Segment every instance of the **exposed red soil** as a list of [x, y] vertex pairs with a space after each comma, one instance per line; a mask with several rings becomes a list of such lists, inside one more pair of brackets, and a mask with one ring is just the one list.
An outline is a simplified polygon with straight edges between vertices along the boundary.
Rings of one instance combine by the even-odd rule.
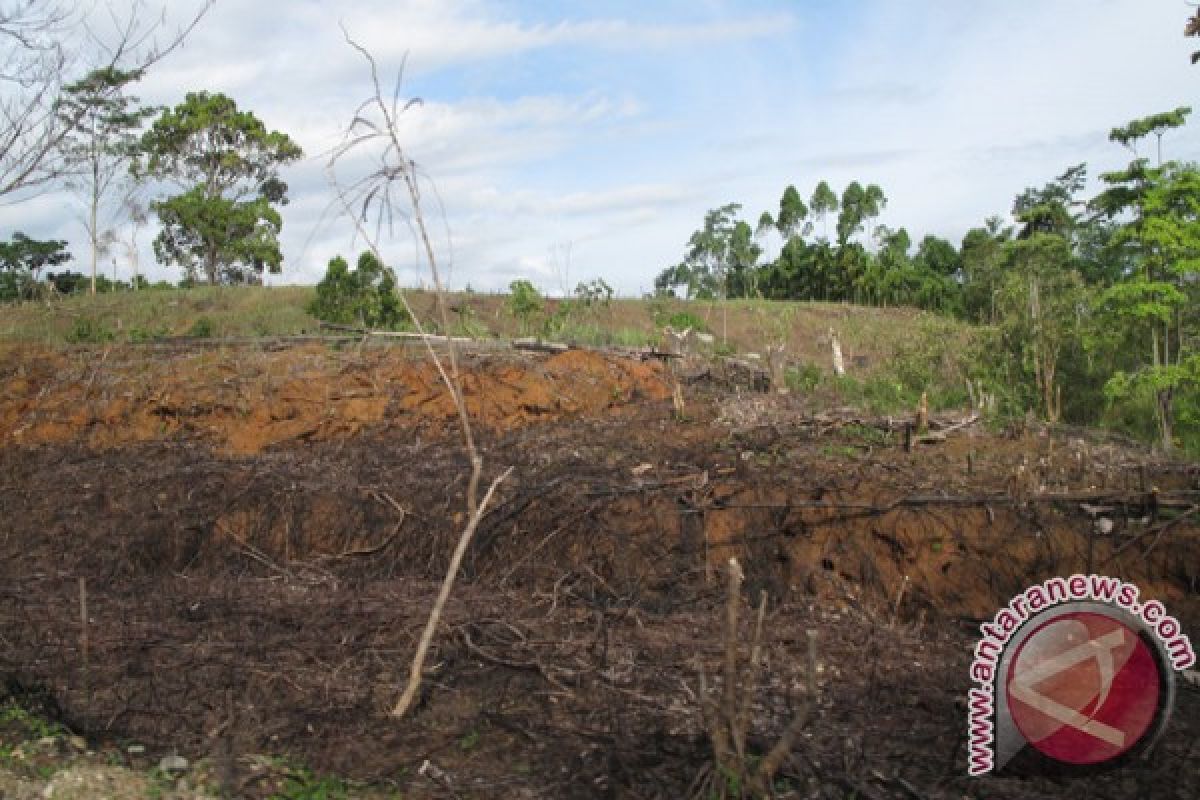
[[[433, 364], [407, 350], [373, 348], [344, 353], [317, 345], [267, 353], [247, 349], [164, 353], [153, 359], [133, 347], [68, 353], [39, 349], [19, 349], [0, 355], [0, 441], [24, 445], [83, 442], [96, 449], [171, 438], [202, 439], [232, 454], [253, 454], [271, 446], [298, 440], [336, 440], [387, 427], [442, 426], [456, 417], [452, 399]], [[537, 360], [509, 355], [471, 358], [464, 378], [464, 395], [474, 421], [497, 432], [577, 414], [595, 413], [639, 399], [662, 399], [670, 395], [661, 364], [606, 358], [598, 353], [576, 350]]]
[[[1091, 777], [965, 777], [967, 666], [977, 624], [1031, 582], [1088, 568], [1135, 582], [1200, 632], [1200, 528], [1166, 504], [1197, 489], [1198, 470], [1091, 436], [969, 430], [909, 453], [886, 422], [816, 414], [799, 398], [766, 397], [725, 386], [690, 385], [687, 422], [672, 416], [669, 374], [658, 366], [584, 351], [537, 358], [495, 354], [468, 358], [466, 390], [490, 476], [514, 466], [470, 549], [433, 653], [421, 705], [409, 721], [388, 717], [461, 522], [467, 471], [449, 400], [426, 363], [386, 349], [340, 353], [301, 347], [279, 353], [182, 353], [151, 359], [130, 351], [8, 354], [0, 368], [0, 638], [0, 670], [13, 692], [40, 700], [75, 729], [228, 760], [230, 787], [254, 797], [236, 756], [263, 752], [300, 758], [317, 768], [395, 785], [407, 796], [681, 797], [710, 757], [696, 696], [696, 663], [713, 673], [720, 659], [721, 568], [731, 554], [747, 566], [747, 601], [766, 589], [772, 608], [751, 745], [764, 750], [786, 725], [800, 684], [807, 629], [816, 629], [822, 668], [818, 709], [778, 784], [780, 797], [1050, 798], [1068, 793], [1102, 797], [1195, 797], [1200, 791], [1192, 741], [1200, 734], [1200, 695], [1182, 690], [1173, 724], [1150, 760]], [[1112, 495], [1114, 532], [1098, 538], [1074, 494]], [[86, 674], [79, 646], [78, 578], [88, 579], [91, 642]], [[417, 773], [426, 759], [446, 773], [448, 782]]]

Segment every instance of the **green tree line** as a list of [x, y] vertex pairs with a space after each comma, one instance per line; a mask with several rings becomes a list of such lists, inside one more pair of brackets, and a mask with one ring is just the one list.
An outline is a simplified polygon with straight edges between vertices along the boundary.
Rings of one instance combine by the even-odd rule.
[[[930, 234], [915, 244], [907, 230], [877, 223], [888, 200], [880, 187], [852, 182], [839, 195], [824, 181], [818, 183], [807, 203], [793, 185], [784, 189], [778, 208], [761, 213], [755, 226], [740, 217], [741, 205], [734, 203], [709, 211], [686, 245], [684, 259], [656, 276], [656, 291], [694, 298], [751, 298], [913, 306], [977, 323], [988, 346], [981, 349], [978, 370], [1001, 390], [1009, 410], [1036, 409], [1047, 421], [1114, 425], [1154, 439], [1167, 451], [1180, 444], [1200, 451], [1200, 356], [1197, 352], [1200, 330], [1196, 304], [1200, 272], [1200, 167], [1165, 157], [1170, 135], [1185, 125], [1192, 110], [1184, 107], [1134, 120], [1111, 131], [1109, 139], [1126, 150], [1129, 161], [1120, 168], [1100, 173], [1098, 191], [1088, 194], [1088, 165], [1076, 163], [1042, 186], [1027, 188], [1013, 200], [1010, 225], [997, 216], [968, 231], [959, 245]], [[781, 243], [776, 259], [763, 260], [767, 237], [778, 237]]]

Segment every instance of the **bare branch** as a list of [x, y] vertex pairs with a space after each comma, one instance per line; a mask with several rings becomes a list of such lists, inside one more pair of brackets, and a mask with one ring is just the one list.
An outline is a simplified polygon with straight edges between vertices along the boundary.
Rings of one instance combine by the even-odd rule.
[[0, 8], [0, 51], [4, 65], [0, 78], [14, 89], [0, 97], [0, 116], [5, 128], [0, 140], [0, 198], [14, 203], [37, 194], [62, 175], [62, 163], [58, 151], [65, 138], [82, 118], [60, 114], [58, 99], [68, 77], [107, 68], [133, 72], [150, 68], [178, 48], [216, 1], [204, 0], [193, 17], [160, 43], [156, 37], [165, 26], [165, 7], [161, 18], [147, 22], [145, 3], [136, 0], [124, 16], [108, 5], [110, 37], [98, 32], [89, 18], [54, 0], [25, 0]]

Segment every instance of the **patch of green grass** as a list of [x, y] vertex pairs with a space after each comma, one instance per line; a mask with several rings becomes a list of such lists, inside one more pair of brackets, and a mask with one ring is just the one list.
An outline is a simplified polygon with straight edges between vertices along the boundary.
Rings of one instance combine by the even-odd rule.
[[210, 338], [214, 336], [215, 327], [211, 319], [207, 317], [199, 317], [192, 325], [188, 332], [188, 336], [195, 338]]
[[823, 372], [818, 366], [811, 364], [802, 364], [797, 366], [789, 367], [785, 370], [785, 383], [790, 390], [798, 392], [810, 393], [819, 387], [823, 380]]
[[11, 700], [0, 707], [0, 726], [13, 730], [17, 738], [29, 740], [34, 740], [61, 735], [65, 731], [62, 727], [30, 712]]
[[479, 744], [481, 737], [480, 733], [477, 729], [473, 729], [460, 739], [458, 745], [460, 750], [465, 753], [473, 751]]
[[349, 789], [347, 784], [340, 779], [329, 776], [318, 776], [306, 769], [296, 769], [288, 778], [282, 790], [272, 796], [270, 800], [347, 800]]
[[111, 342], [116, 339], [116, 334], [101, 320], [88, 316], [76, 318], [70, 330], [65, 336], [67, 343], [78, 344], [91, 344]]

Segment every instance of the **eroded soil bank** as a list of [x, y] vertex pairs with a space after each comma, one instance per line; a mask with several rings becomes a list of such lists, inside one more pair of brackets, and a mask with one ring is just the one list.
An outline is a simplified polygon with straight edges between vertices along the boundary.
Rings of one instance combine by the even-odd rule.
[[[906, 453], [897, 422], [807, 407], [802, 397], [772, 397], [709, 381], [687, 383], [688, 419], [675, 419], [669, 370], [651, 363], [582, 351], [542, 357], [485, 354], [468, 359], [468, 398], [478, 423], [489, 475], [515, 467], [472, 545], [432, 655], [421, 707], [405, 722], [388, 717], [462, 520], [467, 471], [448, 400], [425, 363], [392, 350], [335, 352], [309, 346], [275, 353], [224, 351], [147, 356], [133, 350], [9, 353], [0, 369], [0, 669], [10, 691], [88, 737], [130, 740], [222, 761], [229, 786], [237, 796], [257, 796], [245, 759], [261, 753], [300, 759], [313, 767], [400, 788], [406, 796], [681, 797], [711, 758], [697, 699], [697, 665], [714, 674], [721, 657], [722, 568], [732, 554], [747, 568], [746, 603], [768, 592], [766, 654], [750, 745], [762, 752], [780, 735], [800, 697], [808, 630], [816, 630], [821, 671], [816, 711], [779, 778], [780, 797], [1055, 797], [1080, 792], [1099, 797], [1195, 797], [1200, 791], [1193, 741], [1200, 732], [1200, 696], [1183, 689], [1172, 727], [1149, 761], [1087, 778], [966, 778], [964, 698], [976, 625], [1030, 582], [1089, 569], [1133, 581], [1200, 632], [1200, 533], [1192, 518], [1200, 472], [1094, 435], [964, 428]], [[86, 578], [89, 606], [87, 659], [81, 651], [78, 579]]]

